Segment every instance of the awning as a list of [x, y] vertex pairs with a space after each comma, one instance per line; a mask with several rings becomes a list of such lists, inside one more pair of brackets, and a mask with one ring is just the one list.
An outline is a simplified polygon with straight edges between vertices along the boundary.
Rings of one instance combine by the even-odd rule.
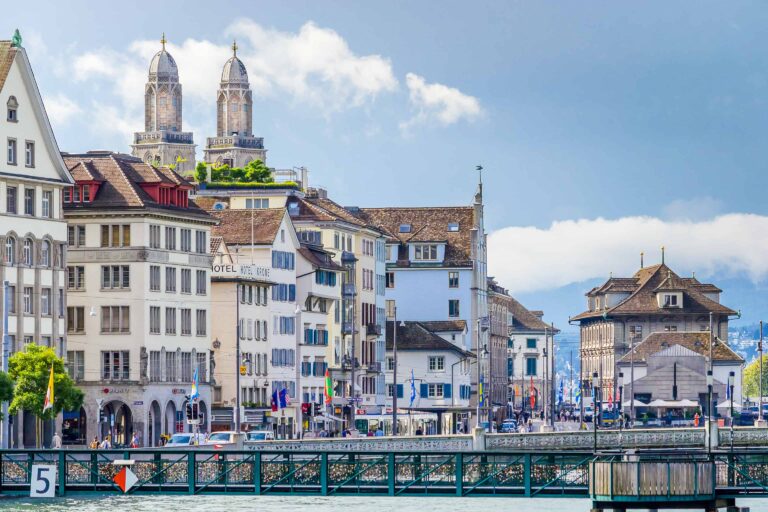
[[328, 414], [323, 414], [315, 417], [315, 420], [334, 421], [341, 422], [342, 424], [345, 420], [336, 416], [335, 416]]
[[645, 403], [636, 399], [631, 402], [630, 401], [626, 401], [622, 403], [622, 407], [628, 408], [633, 406], [636, 407], [646, 407], [649, 405]]
[[648, 404], [647, 407], [662, 408], [690, 408], [699, 407], [698, 402], [693, 401], [685, 399], [683, 400], [668, 400], [656, 399]]
[[[725, 400], [716, 406], [716, 408], [721, 409], [730, 409], [731, 405], [731, 401], [729, 400]], [[741, 409], [742, 407], [740, 404], [735, 401], [733, 403], [733, 408], [736, 409]]]

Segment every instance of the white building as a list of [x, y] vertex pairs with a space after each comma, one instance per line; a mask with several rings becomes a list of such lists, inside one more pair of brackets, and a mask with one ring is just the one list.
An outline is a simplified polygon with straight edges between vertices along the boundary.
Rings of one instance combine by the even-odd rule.
[[[0, 137], [6, 150], [0, 161], [0, 246], [3, 252], [0, 261], [0, 283], [9, 282], [9, 333], [12, 352], [23, 349], [24, 345], [32, 342], [55, 348], [58, 356], [64, 356], [66, 349], [65, 306], [66, 227], [61, 204], [61, 191], [74, 183], [62, 159], [25, 51], [19, 38], [14, 41], [0, 41], [0, 99], [4, 113], [0, 121]], [[10, 437], [10, 447], [31, 447], [35, 445], [35, 419], [33, 415], [21, 413], [13, 422], [13, 431]], [[53, 435], [46, 425], [45, 440]]]
[[211, 314], [209, 238], [214, 219], [187, 198], [191, 185], [169, 168], [156, 168], [134, 157], [107, 152], [91, 152], [80, 155], [65, 155], [65, 161], [77, 184], [64, 192], [63, 199], [68, 232], [67, 330], [69, 371], [85, 394], [84, 408], [74, 414], [79, 422], [86, 424], [86, 439], [111, 433], [114, 443], [128, 443], [132, 432], [139, 432], [144, 445], [157, 446], [161, 435], [188, 430], [183, 413], [186, 396], [190, 394], [194, 371], [198, 370], [201, 411], [208, 420], [212, 398], [209, 383], [209, 356], [211, 348]]
[[[390, 412], [393, 406], [393, 393], [398, 397], [398, 435], [413, 435], [418, 427], [429, 434], [450, 434], [458, 432], [467, 432], [472, 425], [468, 422], [466, 414], [469, 409], [472, 385], [470, 368], [476, 359], [474, 354], [430, 330], [430, 322], [398, 321], [396, 337], [397, 351], [397, 383], [393, 381], [395, 365], [394, 349], [395, 343], [394, 321], [387, 322], [387, 404]], [[411, 421], [414, 413], [434, 413], [435, 421], [428, 423]], [[391, 422], [384, 418], [386, 431], [391, 432]], [[416, 394], [411, 404], [412, 388]]]

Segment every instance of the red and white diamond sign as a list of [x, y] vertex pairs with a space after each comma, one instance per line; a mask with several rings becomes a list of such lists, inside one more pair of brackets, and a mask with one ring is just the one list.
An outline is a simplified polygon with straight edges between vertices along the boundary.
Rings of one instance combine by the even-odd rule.
[[125, 493], [138, 482], [138, 477], [127, 467], [123, 467], [115, 476], [113, 480], [124, 493]]

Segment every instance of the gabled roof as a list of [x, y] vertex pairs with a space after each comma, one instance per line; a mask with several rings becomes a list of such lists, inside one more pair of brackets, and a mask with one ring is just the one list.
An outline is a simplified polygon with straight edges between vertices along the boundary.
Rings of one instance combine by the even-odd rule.
[[[722, 315], [736, 315], [735, 311], [705, 296], [703, 291], [710, 292], [717, 288], [712, 285], [703, 285], [697, 281], [693, 282], [689, 279], [680, 278], [665, 263], [641, 269], [631, 278], [622, 278], [620, 282], [613, 278], [600, 287], [593, 288], [586, 295], [590, 297], [601, 295], [612, 285], [621, 285], [628, 291], [632, 287], [630, 281], [634, 281], [634, 288], [627, 297], [614, 307], [593, 311], [586, 311], [572, 318], [572, 320], [578, 320], [615, 315], [628, 315], [658, 313], [662, 312], [666, 315], [693, 314], [707, 314], [711, 312]], [[672, 291], [683, 292], [683, 308], [663, 308], [659, 307], [656, 294], [661, 291]]]
[[315, 246], [306, 244], [302, 244], [298, 251], [310, 264], [320, 269], [335, 271], [341, 271], [345, 268], [331, 259], [331, 254]]
[[508, 311], [512, 314], [513, 326], [515, 330], [526, 331], [543, 331], [546, 329], [549, 333], [558, 334], [560, 330], [543, 321], [541, 318], [534, 314], [526, 308], [518, 301], [509, 295], [493, 294], [490, 300], [499, 300], [504, 302]]
[[[636, 344], [632, 352], [624, 355], [617, 363], [621, 364], [640, 363], [645, 363], [649, 357], [675, 346], [680, 346], [701, 356], [709, 357], [710, 332], [662, 332], [652, 333], [640, 343]], [[745, 361], [725, 343], [716, 340], [712, 352], [714, 361], [741, 363]]]
[[0, 90], [1, 92], [5, 82], [16, 54], [16, 48], [12, 46], [11, 41], [0, 41]]
[[467, 328], [467, 322], [464, 320], [445, 320], [441, 321], [424, 321], [418, 322], [428, 330], [435, 333], [454, 332], [466, 332]]
[[[426, 326], [425, 322], [407, 321], [403, 322], [397, 321], [397, 351], [451, 351], [456, 353], [463, 357], [476, 357], [473, 353], [465, 350], [437, 335]], [[395, 321], [387, 321], [386, 332], [386, 350], [393, 350], [394, 344], [393, 338]]]
[[223, 242], [223, 237], [219, 236], [211, 236], [210, 239], [210, 254], [215, 254], [218, 252], [219, 248]]
[[[415, 242], [437, 242], [447, 244], [443, 266], [452, 267], [472, 267], [472, 232], [475, 227], [473, 207], [399, 207], [397, 208], [361, 208], [358, 215], [369, 224], [383, 231], [389, 237], [389, 241], [399, 243], [401, 247], [396, 266], [409, 266], [406, 245]], [[400, 225], [410, 225], [409, 233], [400, 232]], [[449, 231], [449, 224], [458, 224], [458, 231]]]
[[226, 244], [235, 245], [272, 245], [278, 233], [284, 217], [287, 213], [285, 209], [253, 209], [217, 210], [208, 212], [221, 222], [212, 229], [212, 236], [220, 236]]

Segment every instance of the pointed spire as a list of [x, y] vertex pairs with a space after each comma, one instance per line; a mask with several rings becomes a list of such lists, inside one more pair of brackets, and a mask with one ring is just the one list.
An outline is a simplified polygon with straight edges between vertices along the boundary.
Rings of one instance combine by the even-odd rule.
[[644, 252], [641, 252], [640, 255], [640, 267], [641, 269], [644, 268]]
[[238, 46], [236, 42], [236, 40], [233, 40], [232, 48], [234, 57], [237, 57], [237, 54]]
[[167, 42], [167, 40], [164, 32], [163, 31], [162, 36], [160, 41], [162, 46], [162, 50], [165, 51], [165, 46]]
[[661, 257], [662, 255], [661, 262], [663, 264], [665, 264], [665, 247], [663, 246], [661, 246]]

